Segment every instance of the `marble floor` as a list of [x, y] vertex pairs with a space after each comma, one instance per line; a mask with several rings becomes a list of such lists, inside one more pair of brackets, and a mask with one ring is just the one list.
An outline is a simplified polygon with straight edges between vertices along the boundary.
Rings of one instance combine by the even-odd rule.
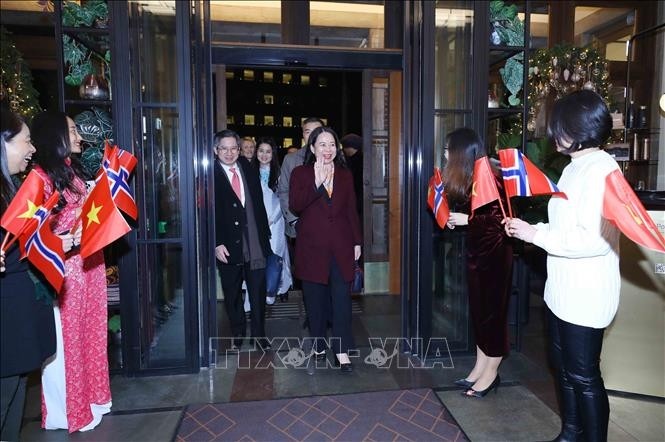
[[[117, 375], [112, 377], [113, 410], [94, 431], [69, 435], [66, 431], [44, 431], [39, 428], [40, 386], [34, 382], [29, 390], [22, 436], [23, 441], [167, 441], [173, 440], [184, 406], [195, 403], [247, 401], [304, 396], [427, 387], [432, 388], [472, 441], [543, 441], [553, 439], [558, 433], [560, 423], [552, 376], [545, 361], [542, 301], [537, 298], [531, 303], [529, 321], [525, 328], [520, 352], [512, 352], [500, 368], [502, 382], [498, 392], [479, 400], [462, 397], [452, 385], [454, 380], [466, 375], [472, 366], [474, 357], [470, 355], [454, 355], [419, 366], [420, 362], [400, 352], [388, 360], [384, 358], [378, 362], [369, 345], [361, 346], [354, 360], [354, 373], [343, 374], [329, 366], [319, 366], [290, 364], [288, 346], [274, 347], [280, 351], [263, 354], [245, 346], [240, 354], [191, 375], [129, 378]], [[611, 411], [609, 433], [609, 441], [665, 441], [665, 401], [657, 399], [613, 394], [610, 398]], [[358, 342], [369, 336], [399, 336], [399, 311], [394, 299], [376, 296], [364, 300], [354, 307], [354, 333]], [[276, 316], [266, 322], [270, 336], [301, 336], [302, 321]]]

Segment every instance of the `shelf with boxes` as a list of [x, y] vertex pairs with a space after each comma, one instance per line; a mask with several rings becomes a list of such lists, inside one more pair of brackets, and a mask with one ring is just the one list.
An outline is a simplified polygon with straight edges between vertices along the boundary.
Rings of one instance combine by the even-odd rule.
[[293, 145], [300, 145], [302, 121], [311, 116], [322, 118], [325, 123], [338, 120], [341, 116], [331, 101], [333, 97], [330, 91], [342, 86], [337, 76], [324, 72], [267, 70], [240, 68], [231, 68], [226, 71], [227, 93], [227, 127], [239, 133], [241, 137], [249, 136], [256, 138], [267, 136], [272, 137], [280, 148], [287, 148]]

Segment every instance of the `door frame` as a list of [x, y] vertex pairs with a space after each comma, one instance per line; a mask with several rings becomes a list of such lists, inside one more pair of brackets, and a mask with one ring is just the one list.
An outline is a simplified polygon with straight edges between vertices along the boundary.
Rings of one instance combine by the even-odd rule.
[[[254, 67], [318, 70], [386, 70], [403, 71], [402, 50], [368, 50], [326, 48], [285, 45], [218, 44], [211, 47], [208, 68], [210, 83], [215, 65], [249, 66]], [[210, 348], [206, 343], [217, 334], [217, 309], [216, 282], [213, 278], [217, 277], [214, 257], [210, 252], [211, 258], [206, 260], [207, 270], [200, 269], [207, 275], [213, 275], [205, 286], [207, 292], [201, 301], [202, 305], [201, 325], [202, 337], [201, 343], [202, 365], [210, 364]], [[198, 186], [206, 186], [209, 203], [199, 210], [200, 219], [214, 219], [214, 210], [212, 184], [212, 167], [207, 167], [199, 176]], [[204, 146], [210, 145], [214, 125], [212, 109], [207, 109], [206, 123], [201, 126], [198, 134]], [[214, 240], [214, 228], [208, 227], [206, 232], [200, 236], [202, 243], [200, 245], [202, 252], [209, 249]], [[205, 91], [203, 101], [209, 103], [205, 106], [212, 106], [212, 87]], [[202, 253], [201, 259], [207, 253]], [[205, 130], [209, 133], [201, 132]]]

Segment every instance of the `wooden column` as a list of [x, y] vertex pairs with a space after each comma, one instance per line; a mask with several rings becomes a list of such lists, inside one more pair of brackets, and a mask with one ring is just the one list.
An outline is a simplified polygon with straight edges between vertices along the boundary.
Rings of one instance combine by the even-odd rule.
[[548, 46], [552, 47], [563, 42], [574, 43], [575, 9], [576, 1], [563, 0], [562, 1], [550, 2], [549, 26], [548, 37]]
[[309, 45], [310, 33], [310, 9], [308, 1], [283, 1], [281, 4], [281, 21], [282, 43], [286, 44]]

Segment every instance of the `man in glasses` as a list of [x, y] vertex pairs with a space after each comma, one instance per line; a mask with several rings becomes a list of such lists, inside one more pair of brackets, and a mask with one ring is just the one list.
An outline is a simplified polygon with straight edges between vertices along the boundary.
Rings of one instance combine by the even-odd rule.
[[239, 350], [242, 345], [246, 326], [241, 291], [242, 282], [246, 280], [251, 309], [251, 335], [256, 344], [265, 351], [271, 348], [269, 342], [265, 337], [266, 257], [272, 253], [270, 247], [270, 230], [264, 205], [258, 169], [251, 166], [247, 159], [239, 155], [240, 138], [234, 131], [224, 130], [215, 134], [213, 142], [216, 159], [214, 168], [215, 188], [215, 214], [216, 244], [215, 251], [224, 297], [225, 308], [230, 322], [234, 339], [232, 349]]

